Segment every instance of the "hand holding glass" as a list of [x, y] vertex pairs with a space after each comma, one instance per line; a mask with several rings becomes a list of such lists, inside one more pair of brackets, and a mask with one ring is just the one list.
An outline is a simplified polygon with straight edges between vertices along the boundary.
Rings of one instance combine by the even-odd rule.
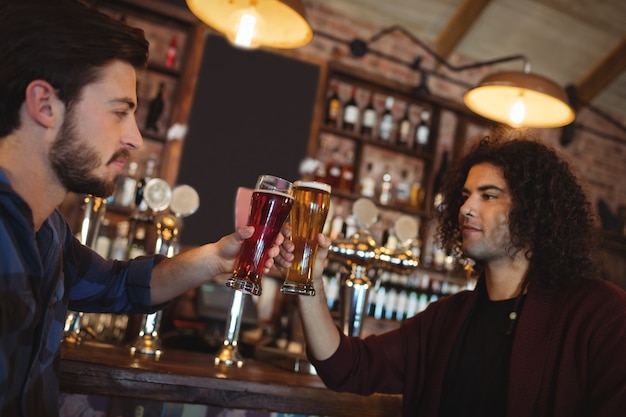
[[261, 280], [269, 251], [290, 211], [294, 200], [292, 194], [292, 183], [281, 178], [268, 175], [263, 175], [258, 178], [256, 186], [252, 194], [252, 199], [248, 219], [248, 225], [254, 226], [254, 234], [244, 241], [236, 262], [236, 267], [232, 277], [227, 280], [226, 285], [231, 288], [254, 295], [262, 295]]
[[290, 239], [294, 245], [294, 259], [287, 273], [286, 278], [281, 288], [281, 292], [289, 294], [315, 295], [313, 280], [314, 267], [318, 246], [317, 236], [323, 229], [329, 211], [331, 195], [331, 186], [327, 184], [313, 181], [295, 181], [294, 186], [294, 201], [290, 214], [290, 224], [292, 231]]

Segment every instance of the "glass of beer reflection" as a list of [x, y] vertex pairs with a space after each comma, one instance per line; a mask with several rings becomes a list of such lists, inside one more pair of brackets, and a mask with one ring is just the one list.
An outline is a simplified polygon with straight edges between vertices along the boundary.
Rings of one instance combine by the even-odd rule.
[[230, 288], [254, 295], [261, 295], [262, 290], [261, 283], [264, 267], [269, 251], [289, 213], [293, 202], [292, 190], [293, 184], [281, 178], [269, 175], [262, 175], [258, 179], [252, 195], [247, 225], [255, 226], [254, 234], [244, 241], [236, 262], [236, 267], [232, 275], [225, 284]]
[[318, 245], [317, 236], [322, 231], [329, 211], [331, 195], [331, 186], [324, 183], [312, 181], [295, 181], [294, 186], [294, 201], [290, 214], [290, 225], [293, 233], [290, 238], [294, 245], [294, 259], [291, 266], [287, 272], [286, 278], [281, 288], [281, 292], [288, 294], [315, 295], [315, 291], [313, 283], [313, 272]]

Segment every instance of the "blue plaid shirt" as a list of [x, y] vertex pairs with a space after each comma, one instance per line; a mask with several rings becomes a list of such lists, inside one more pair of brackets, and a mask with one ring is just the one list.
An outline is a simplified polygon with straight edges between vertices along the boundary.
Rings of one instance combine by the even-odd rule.
[[57, 210], [46, 220], [39, 231], [35, 232], [30, 208], [11, 188], [4, 173], [0, 169], [0, 417], [17, 416], [34, 417], [57, 416], [59, 390], [58, 375], [61, 343], [65, 318], [68, 308], [75, 311], [121, 313], [127, 312], [146, 313], [156, 310], [150, 303], [150, 271], [163, 257], [145, 257], [127, 262], [106, 260], [82, 244], [73, 236], [67, 222]]

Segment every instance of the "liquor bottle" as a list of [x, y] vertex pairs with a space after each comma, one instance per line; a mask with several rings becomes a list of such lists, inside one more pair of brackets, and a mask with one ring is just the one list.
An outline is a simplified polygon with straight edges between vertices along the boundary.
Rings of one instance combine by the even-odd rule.
[[403, 169], [401, 173], [401, 178], [397, 183], [395, 189], [395, 197], [398, 204], [404, 205], [408, 205], [410, 202], [410, 197], [411, 185], [408, 179], [408, 169]]
[[384, 205], [390, 204], [392, 197], [392, 178], [390, 173], [388, 167], [387, 167], [382, 177], [381, 189], [379, 196], [379, 202]]
[[379, 129], [379, 138], [386, 142], [390, 142], [392, 137], [392, 133], [394, 125], [392, 110], [394, 102], [394, 98], [390, 96], [386, 99], [385, 105], [385, 109], [381, 117]]
[[127, 259], [133, 259], [139, 256], [146, 255], [146, 229], [142, 226], [136, 228], [136, 230], [131, 242], [129, 242], [128, 247], [128, 252]]
[[446, 174], [448, 163], [448, 152], [449, 151], [445, 150], [442, 156], [441, 162], [433, 183], [433, 205], [436, 210], [440, 212], [443, 211], [443, 187], [444, 179]]
[[355, 217], [352, 215], [350, 215], [346, 217], [344, 224], [343, 235], [345, 238], [349, 238], [353, 236], [358, 232], [358, 226]]
[[376, 188], [376, 182], [372, 175], [373, 164], [369, 161], [366, 166], [366, 170], [365, 175], [361, 178], [360, 183], [360, 194], [365, 197], [373, 198], [375, 196]]
[[353, 151], [349, 150], [345, 153], [343, 162], [341, 166], [341, 170], [338, 188], [339, 190], [349, 192], [352, 190], [354, 177], [354, 166], [353, 168], [354, 160], [354, 155]]
[[331, 157], [327, 163], [326, 172], [326, 177], [324, 182], [328, 184], [333, 188], [338, 188], [341, 175], [341, 165], [340, 158], [339, 149], [335, 149], [332, 153]]
[[124, 207], [133, 207], [137, 181], [137, 176], [138, 164], [134, 161], [130, 161], [127, 165], [123, 174], [118, 179], [114, 199], [114, 204]]
[[110, 220], [106, 217], [102, 219], [102, 222], [98, 234], [96, 238], [94, 246], [94, 250], [105, 259], [108, 259], [110, 255], [112, 241], [109, 235]]
[[334, 276], [329, 277], [325, 274], [323, 275], [324, 281], [324, 286], [327, 303], [328, 308], [332, 311], [338, 310], [339, 306], [339, 299], [341, 279], [341, 273], [337, 272]]
[[411, 183], [410, 190], [409, 202], [410, 206], [418, 209], [422, 207], [423, 197], [424, 191], [422, 185], [421, 179], [417, 178]]
[[110, 257], [112, 259], [123, 260], [127, 260], [128, 237], [129, 221], [121, 221], [117, 223], [116, 230], [116, 235], [113, 241], [111, 246]]
[[154, 175], [155, 171], [156, 161], [150, 158], [146, 163], [146, 167], [144, 177], [137, 182], [135, 197], [135, 208], [129, 217], [128, 246], [132, 248], [137, 233], [140, 228], [144, 228], [143, 235], [144, 235], [143, 239], [144, 253], [145, 251], [146, 243], [145, 230], [153, 230], [154, 226], [154, 215], [153, 210], [149, 207], [144, 195], [145, 186]]
[[344, 237], [343, 231], [344, 227], [344, 220], [339, 210], [338, 213], [334, 218], [331, 223], [330, 236], [331, 240], [339, 239]]
[[341, 109], [341, 102], [338, 93], [338, 87], [335, 83], [332, 87], [332, 92], [331, 96], [327, 99], [326, 108], [326, 112], [325, 121], [326, 125], [333, 127], [338, 127], [338, 122], [339, 116]]
[[164, 109], [164, 101], [163, 96], [164, 92], [165, 84], [164, 82], [160, 82], [156, 95], [151, 99], [149, 104], [148, 111], [146, 119], [145, 128], [148, 130], [158, 131], [159, 129], [158, 123]]
[[342, 128], [349, 131], [354, 131], [359, 118], [360, 111], [356, 101], [356, 87], [353, 87], [350, 98], [345, 104], [343, 110], [343, 115]]
[[361, 131], [360, 131], [363, 136], [369, 137], [373, 136], [374, 129], [377, 123], [377, 114], [375, 109], [373, 103], [374, 94], [372, 93], [366, 106], [363, 110], [362, 118], [361, 123]]
[[409, 148], [411, 147], [410, 132], [411, 125], [410, 116], [410, 107], [408, 103], [407, 104], [405, 110], [404, 116], [400, 119], [398, 123], [397, 136], [397, 141], [399, 145]]
[[176, 35], [173, 35], [170, 41], [167, 52], [166, 57], [165, 63], [166, 67], [170, 68], [174, 67], [175, 61], [176, 61], [177, 49], [177, 39]]
[[430, 116], [430, 112], [427, 110], [423, 110], [420, 117], [420, 121], [416, 128], [415, 133], [415, 142], [416, 150], [423, 151], [427, 149], [429, 142], [430, 128], [428, 123]]
[[135, 196], [135, 202], [136, 210], [140, 212], [144, 212], [148, 210], [148, 206], [146, 201], [143, 197], [143, 192], [144, 188], [148, 181], [154, 177], [156, 169], [156, 159], [151, 158], [146, 161], [143, 177], [137, 181]]

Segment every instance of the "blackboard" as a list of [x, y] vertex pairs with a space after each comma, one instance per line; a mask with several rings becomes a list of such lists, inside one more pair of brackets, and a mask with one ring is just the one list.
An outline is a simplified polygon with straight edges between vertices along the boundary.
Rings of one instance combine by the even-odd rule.
[[200, 208], [194, 215], [185, 218], [180, 240], [184, 246], [194, 246], [215, 241], [234, 230], [234, 201], [237, 186], [253, 187], [258, 176], [262, 174], [272, 174], [293, 181], [299, 178], [299, 165], [306, 155], [321, 68], [317, 65], [264, 50], [246, 50], [233, 47], [222, 37], [211, 35], [207, 38], [184, 145], [177, 183], [191, 185], [200, 194]]

